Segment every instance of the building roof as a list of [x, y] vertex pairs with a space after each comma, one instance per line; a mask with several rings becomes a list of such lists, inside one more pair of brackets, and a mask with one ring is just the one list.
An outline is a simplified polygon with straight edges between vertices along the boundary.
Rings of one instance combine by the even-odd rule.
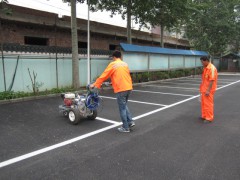
[[231, 53], [226, 54], [223, 56], [221, 57], [224, 58], [240, 58], [240, 53], [236, 54], [238, 53], [229, 52]]
[[173, 49], [167, 48], [154, 47], [148, 46], [142, 46], [130, 44], [122, 43], [120, 43], [121, 48], [126, 52], [138, 52], [147, 53], [164, 54], [181, 55], [189, 55], [200, 56], [204, 56], [208, 55], [208, 53], [204, 51], [188, 50]]

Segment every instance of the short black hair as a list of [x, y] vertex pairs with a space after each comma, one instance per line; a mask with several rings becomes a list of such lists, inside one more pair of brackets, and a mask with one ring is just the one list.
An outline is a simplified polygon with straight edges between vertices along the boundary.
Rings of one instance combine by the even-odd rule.
[[117, 50], [115, 50], [112, 55], [112, 57], [121, 58], [121, 52]]
[[209, 57], [207, 56], [202, 56], [200, 59], [200, 60], [205, 61], [209, 61]]

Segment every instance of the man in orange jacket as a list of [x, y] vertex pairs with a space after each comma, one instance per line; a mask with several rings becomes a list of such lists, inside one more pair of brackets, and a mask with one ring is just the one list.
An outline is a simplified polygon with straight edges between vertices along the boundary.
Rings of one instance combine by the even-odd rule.
[[202, 82], [200, 86], [201, 99], [201, 103], [202, 119], [207, 123], [212, 122], [214, 118], [214, 94], [217, 88], [217, 81], [218, 75], [217, 70], [214, 65], [210, 62], [208, 57], [206, 56], [204, 56], [200, 58], [200, 59], [204, 68], [203, 70], [202, 77]]
[[114, 51], [112, 55], [113, 59], [113, 60], [107, 67], [102, 74], [96, 81], [96, 82], [90, 85], [90, 89], [95, 87], [100, 88], [103, 82], [109, 78], [110, 76], [113, 88], [113, 89], [116, 94], [119, 110], [121, 119], [123, 124], [122, 127], [118, 128], [119, 133], [120, 132], [130, 132], [129, 128], [135, 126], [135, 124], [133, 121], [129, 110], [127, 104], [129, 96], [133, 88], [132, 85], [132, 81], [127, 63], [122, 61], [121, 58], [121, 52], [119, 51]]

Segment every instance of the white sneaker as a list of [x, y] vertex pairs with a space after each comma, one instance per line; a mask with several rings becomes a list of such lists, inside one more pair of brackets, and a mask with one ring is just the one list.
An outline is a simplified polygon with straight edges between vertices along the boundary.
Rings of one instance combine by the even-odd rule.
[[135, 126], [135, 122], [132, 121], [129, 125], [130, 129], [131, 128]]
[[124, 132], [129, 133], [131, 131], [128, 129], [126, 129], [122, 127], [118, 128], [119, 133], [120, 132]]

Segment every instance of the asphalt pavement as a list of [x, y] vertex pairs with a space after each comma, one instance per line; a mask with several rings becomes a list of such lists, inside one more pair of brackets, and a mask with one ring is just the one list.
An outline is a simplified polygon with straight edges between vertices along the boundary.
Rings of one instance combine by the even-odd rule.
[[67, 118], [58, 113], [58, 106], [63, 103], [61, 97], [47, 97], [39, 99], [0, 104], [0, 179], [5, 180], [78, 180], [168, 180], [176, 179], [189, 180], [240, 180], [240, 74], [219, 74], [218, 89], [215, 95], [215, 114], [214, 123], [204, 124], [200, 118], [200, 108], [198, 88], [201, 80], [199, 76], [140, 84], [136, 85], [130, 97], [128, 105], [136, 124], [130, 133], [119, 133], [117, 129], [121, 123], [115, 96], [111, 89], [105, 89], [99, 93], [103, 98], [98, 112], [97, 120], [84, 120], [77, 125], [72, 125]]

